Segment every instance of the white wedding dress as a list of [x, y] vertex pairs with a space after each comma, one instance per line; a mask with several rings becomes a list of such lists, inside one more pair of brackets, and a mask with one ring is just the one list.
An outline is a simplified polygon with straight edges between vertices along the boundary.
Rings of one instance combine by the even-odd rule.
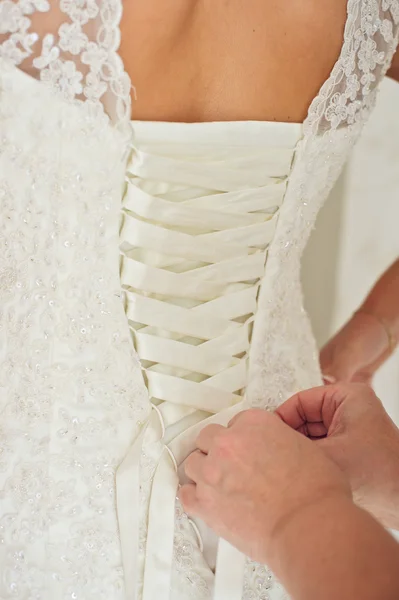
[[209, 422], [227, 423], [233, 414], [252, 405], [271, 410], [297, 390], [320, 383], [316, 346], [301, 302], [300, 259], [316, 214], [336, 179], [373, 106], [377, 88], [392, 59], [399, 37], [399, 0], [348, 0], [348, 17], [341, 54], [330, 76], [311, 105], [305, 124], [253, 122], [191, 124], [130, 122], [130, 83], [117, 53], [122, 2], [118, 0], [60, 0], [56, 8], [46, 0], [0, 1], [0, 600], [282, 600], [286, 595], [267, 567], [251, 562], [183, 512], [176, 498], [183, 460], [191, 452], [198, 430]]

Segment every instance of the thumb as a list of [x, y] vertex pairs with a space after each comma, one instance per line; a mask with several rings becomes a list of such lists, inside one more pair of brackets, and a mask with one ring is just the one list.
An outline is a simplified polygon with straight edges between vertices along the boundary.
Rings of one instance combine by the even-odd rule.
[[348, 469], [348, 457], [350, 454], [350, 448], [348, 448], [347, 440], [345, 434], [338, 433], [331, 436], [314, 442], [323, 453], [341, 469], [345, 474]]
[[343, 353], [337, 352], [332, 341], [323, 348], [320, 354], [320, 361], [321, 369], [325, 383], [328, 384], [333, 384], [337, 382], [350, 382], [354, 375], [354, 370], [347, 359], [344, 357]]
[[196, 491], [196, 485], [191, 483], [181, 486], [179, 491], [178, 496], [182, 504], [183, 508], [185, 512], [192, 515], [196, 513], [198, 509], [198, 501]]
[[306, 432], [306, 427], [318, 424], [319, 433], [314, 437], [320, 437], [322, 426], [324, 429], [324, 435], [327, 435], [334, 418], [336, 411], [347, 395], [346, 386], [327, 386], [315, 388], [305, 391], [299, 392], [284, 403], [277, 409], [276, 413], [287, 425], [296, 430], [302, 432]]

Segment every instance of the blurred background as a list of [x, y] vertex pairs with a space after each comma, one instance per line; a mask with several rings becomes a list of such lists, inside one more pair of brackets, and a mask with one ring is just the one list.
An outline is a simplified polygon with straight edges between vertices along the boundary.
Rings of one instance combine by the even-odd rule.
[[[305, 254], [303, 266], [303, 281], [306, 305], [310, 315], [317, 340], [320, 346], [344, 323], [357, 308], [378, 277], [399, 255], [399, 85], [387, 78], [381, 89], [376, 109], [357, 146], [350, 161], [321, 213]], [[395, 422], [399, 425], [399, 350], [380, 371], [375, 381], [375, 388]]]

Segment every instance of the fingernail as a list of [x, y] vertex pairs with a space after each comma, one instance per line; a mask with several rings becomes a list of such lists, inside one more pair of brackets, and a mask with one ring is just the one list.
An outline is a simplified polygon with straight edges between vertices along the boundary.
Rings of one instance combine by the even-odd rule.
[[331, 384], [335, 384], [337, 381], [337, 379], [330, 375], [324, 374], [322, 375], [323, 379], [323, 380], [326, 385]]

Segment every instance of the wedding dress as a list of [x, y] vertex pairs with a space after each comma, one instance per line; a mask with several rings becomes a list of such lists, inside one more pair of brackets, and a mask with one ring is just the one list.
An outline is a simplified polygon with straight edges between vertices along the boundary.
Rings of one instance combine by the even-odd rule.
[[314, 220], [372, 109], [379, 84], [391, 62], [399, 37], [399, 0], [348, 0], [348, 14], [341, 54], [331, 74], [316, 97], [303, 124], [237, 122], [193, 124], [130, 122], [130, 82], [117, 53], [122, 0], [60, 0], [56, 7], [46, 0], [0, 1], [0, 600], [282, 600], [286, 594], [267, 567], [251, 562], [213, 534], [201, 523], [187, 518], [175, 498], [185, 457], [191, 452], [198, 430], [209, 422], [227, 423], [233, 414], [252, 405], [271, 410], [297, 390], [320, 383], [317, 351], [301, 298], [300, 259]]

